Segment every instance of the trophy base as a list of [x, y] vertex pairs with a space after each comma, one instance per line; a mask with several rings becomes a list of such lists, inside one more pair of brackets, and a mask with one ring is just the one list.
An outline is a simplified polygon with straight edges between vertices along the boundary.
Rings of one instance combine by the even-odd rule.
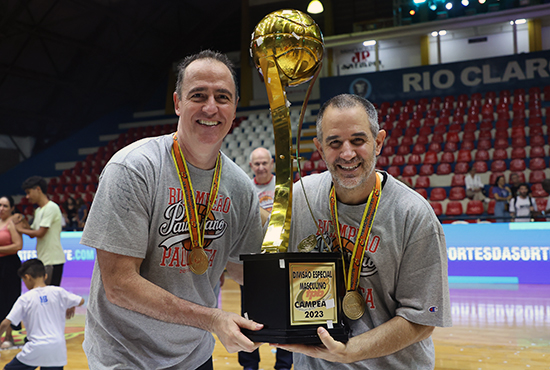
[[[245, 329], [241, 330], [244, 335], [248, 337], [252, 341], [258, 343], [290, 344], [322, 344], [322, 343], [317, 333], [317, 327], [311, 328], [289, 329], [286, 330], [270, 329], [265, 328], [259, 331], [253, 331]], [[330, 335], [336, 340], [345, 343], [348, 341], [349, 335], [348, 331], [343, 327], [338, 328], [327, 329]]]
[[[342, 318], [341, 302], [345, 291], [342, 273], [340, 253], [267, 253], [263, 254], [240, 255], [243, 262], [244, 282], [242, 289], [242, 313], [248, 318], [264, 325], [264, 329], [257, 331], [241, 330], [249, 339], [256, 342], [287, 344], [322, 344], [317, 333], [317, 328], [321, 326], [328, 330], [335, 340], [347, 343], [349, 331]], [[321, 280], [333, 288], [326, 290], [316, 290], [310, 287]], [[304, 274], [309, 271], [313, 277], [309, 280], [296, 281], [296, 276]], [[321, 275], [329, 278], [321, 279], [315, 276]]]

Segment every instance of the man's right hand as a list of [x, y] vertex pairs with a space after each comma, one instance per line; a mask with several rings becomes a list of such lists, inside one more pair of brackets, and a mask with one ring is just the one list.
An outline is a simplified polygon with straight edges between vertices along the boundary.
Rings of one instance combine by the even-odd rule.
[[255, 331], [262, 329], [264, 325], [244, 318], [234, 313], [217, 310], [217, 312], [212, 319], [212, 327], [211, 332], [216, 335], [229, 353], [239, 352], [240, 351], [251, 352], [258, 348], [262, 343], [254, 343], [243, 334], [240, 329], [243, 328]]

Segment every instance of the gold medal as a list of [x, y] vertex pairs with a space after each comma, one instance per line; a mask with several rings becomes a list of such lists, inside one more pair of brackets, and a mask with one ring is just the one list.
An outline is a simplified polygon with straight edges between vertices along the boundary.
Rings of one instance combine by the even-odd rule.
[[365, 311], [365, 306], [364, 299], [361, 294], [357, 291], [348, 291], [343, 298], [342, 305], [344, 313], [348, 318], [352, 320], [356, 320], [362, 317]]
[[312, 234], [307, 237], [300, 242], [297, 247], [300, 253], [301, 252], [306, 253], [312, 251], [315, 247], [317, 243], [316, 237]]
[[207, 271], [208, 265], [208, 257], [206, 253], [203, 248], [193, 248], [188, 254], [188, 263], [190, 268], [192, 272], [198, 275], [202, 275]]

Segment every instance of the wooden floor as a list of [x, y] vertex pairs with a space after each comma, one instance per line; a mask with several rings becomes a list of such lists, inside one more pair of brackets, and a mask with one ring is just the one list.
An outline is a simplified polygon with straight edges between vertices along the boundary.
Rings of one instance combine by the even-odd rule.
[[[471, 369], [497, 370], [506, 369], [550, 369], [550, 285], [452, 285], [451, 290], [452, 316], [454, 324], [452, 328], [437, 328], [433, 336], [436, 350], [436, 369], [466, 370]], [[68, 354], [68, 364], [65, 369], [75, 370], [88, 369], [87, 361], [82, 349], [85, 308], [78, 308], [76, 317], [67, 322], [66, 331]], [[222, 290], [222, 309], [240, 313], [240, 294], [238, 286], [232, 281], [228, 279]], [[238, 363], [236, 354], [228, 354], [218, 341], [213, 356], [215, 370], [233, 370], [242, 369]], [[63, 284], [67, 289], [87, 298], [88, 279], [72, 279]], [[275, 355], [269, 345], [263, 345], [260, 349], [261, 362], [260, 369], [272, 369], [275, 362]], [[1, 350], [0, 369], [15, 356], [19, 349]], [[22, 344], [23, 334], [15, 333], [16, 344]]]

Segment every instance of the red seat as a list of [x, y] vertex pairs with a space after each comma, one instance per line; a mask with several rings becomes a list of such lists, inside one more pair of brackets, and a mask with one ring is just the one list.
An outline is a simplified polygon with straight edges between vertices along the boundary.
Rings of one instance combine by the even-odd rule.
[[537, 136], [539, 135], [530, 137], [530, 146], [543, 146], [546, 144], [543, 136]]
[[424, 164], [428, 164], [432, 165], [438, 163], [438, 160], [437, 153], [436, 153], [432, 151], [427, 151], [424, 157]]
[[424, 126], [434, 126], [435, 124], [435, 119], [432, 117], [427, 116], [424, 120]]
[[511, 136], [514, 137], [525, 137], [526, 135], [525, 131], [525, 127], [513, 127], [511, 131]]
[[424, 176], [429, 176], [433, 175], [434, 171], [433, 166], [432, 164], [425, 164], [420, 167], [419, 175]]
[[449, 195], [449, 199], [452, 200], [461, 200], [465, 199], [466, 196], [465, 189], [464, 187], [452, 187], [450, 190]]
[[530, 117], [529, 122], [529, 127], [543, 126], [543, 117]]
[[426, 189], [424, 188], [419, 188], [414, 190], [426, 199], [428, 198], [428, 194]]
[[378, 157], [376, 162], [377, 168], [380, 168], [385, 167], [389, 165], [389, 161], [388, 157], [384, 156], [379, 156], [381, 157]]
[[416, 180], [415, 188], [429, 188], [430, 186], [430, 178], [427, 176], [418, 176]]
[[407, 164], [410, 165], [420, 165], [422, 162], [422, 160], [419, 154], [411, 154], [408, 159]]
[[512, 140], [512, 146], [513, 148], [524, 147], [527, 145], [527, 142], [525, 137], [513, 137]]
[[444, 138], [443, 134], [434, 133], [432, 136], [432, 143], [442, 143], [444, 142]]
[[467, 132], [475, 132], [477, 129], [477, 125], [474, 123], [473, 123], [469, 122], [471, 123], [466, 123], [464, 126], [464, 131]]
[[500, 130], [496, 130], [495, 134], [495, 138], [504, 139], [509, 140], [508, 129], [498, 129]]
[[447, 132], [447, 126], [444, 125], [444, 124], [438, 123], [434, 128], [433, 133], [436, 134], [443, 134]]
[[463, 174], [454, 174], [451, 181], [451, 187], [464, 186], [465, 186], [465, 175]]
[[445, 215], [450, 216], [458, 216], [462, 215], [463, 211], [463, 208], [461, 202], [457, 201], [452, 201], [447, 204]]
[[547, 166], [546, 165], [545, 160], [546, 159], [537, 157], [538, 158], [531, 158], [529, 162], [529, 169], [534, 171], [538, 170], [542, 170], [546, 169]]
[[403, 155], [399, 155], [399, 154], [393, 157], [391, 164], [393, 166], [401, 166], [405, 164], [405, 159]]
[[434, 212], [437, 216], [441, 216], [443, 213], [442, 204], [437, 202], [430, 202], [430, 204], [432, 207], [434, 211]]
[[449, 142], [454, 142], [456, 143], [460, 142], [460, 138], [459, 137], [458, 132], [448, 132], [446, 137], [446, 141]]
[[458, 146], [457, 142], [449, 141], [450, 142], [446, 142], [444, 148], [444, 152], [455, 152], [458, 150]]
[[444, 152], [441, 157], [440, 162], [443, 163], [454, 163], [455, 161], [455, 157], [454, 152]]
[[479, 141], [478, 139], [477, 149], [483, 149], [487, 150], [492, 148], [491, 140], [489, 139], [480, 139]]
[[[504, 175], [503, 173], [497, 172], [492, 172], [489, 179], [489, 184], [491, 185], [495, 185], [496, 179], [500, 176]], [[491, 198], [492, 196], [492, 191], [489, 191], [489, 194]]]
[[398, 155], [402, 155], [402, 156], [410, 154], [410, 146], [406, 145], [400, 145], [398, 148], [397, 153]]
[[537, 206], [537, 210], [542, 211], [540, 210], [545, 210], [547, 206], [547, 198], [535, 198], [535, 201]]
[[390, 166], [387, 170], [388, 173], [394, 177], [396, 177], [400, 176], [401, 172], [400, 168], [397, 166]]
[[422, 126], [419, 130], [419, 135], [422, 136], [427, 136], [431, 134], [433, 132], [431, 127], [427, 126]]
[[510, 170], [514, 172], [523, 171], [526, 169], [526, 165], [524, 160], [522, 159], [513, 159], [510, 163]]
[[[425, 145], [427, 142], [423, 144], [419, 142], [420, 140], [420, 138], [424, 138], [426, 137], [419, 136], [417, 142], [413, 147], [412, 152], [414, 154], [422, 154], [426, 152], [426, 145]], [[427, 141], [427, 138], [426, 139]]]
[[489, 159], [489, 153], [487, 150], [481, 149], [476, 151], [475, 158], [474, 156], [475, 161], [488, 161]]
[[[508, 145], [508, 140], [500, 138], [496, 138], [494, 142], [494, 148], [496, 149], [500, 148], [504, 149], [508, 148], [509, 144]], [[524, 144], [523, 146], [525, 146]]]
[[311, 155], [310, 160], [313, 162], [315, 162], [321, 159], [321, 155], [320, 155], [319, 151], [314, 151]]
[[464, 141], [474, 141], [477, 139], [476, 136], [476, 132], [474, 131], [464, 131], [462, 139]]
[[439, 153], [441, 151], [441, 147], [440, 143], [431, 141], [433, 142], [428, 145], [428, 151], [435, 152], [435, 153]]
[[475, 149], [476, 146], [473, 140], [468, 140], [464, 139], [464, 140], [461, 144], [461, 149], [468, 150], [472, 151], [471, 150]]
[[548, 197], [548, 193], [544, 190], [541, 183], [536, 183], [531, 186], [531, 193], [532, 197], [536, 198], [539, 197]]
[[461, 125], [457, 123], [452, 123], [448, 128], [448, 132], [457, 133], [462, 131], [462, 127]]
[[534, 136], [541, 136], [544, 134], [542, 126], [531, 126], [533, 127], [529, 127], [529, 136], [533, 137]]
[[488, 166], [487, 162], [483, 161], [477, 161], [475, 162], [474, 163], [474, 167], [476, 168], [476, 172], [479, 173], [484, 173], [488, 171]]
[[417, 170], [416, 166], [412, 165], [407, 165], [403, 168], [402, 175], [402, 176], [409, 177], [415, 176], [417, 174]]
[[457, 160], [457, 162], [469, 162], [472, 160], [471, 151], [469, 150], [462, 149], [458, 151]]
[[509, 125], [508, 120], [497, 120], [496, 125], [495, 123], [495, 127], [497, 130], [508, 129], [509, 127]]
[[467, 204], [466, 214], [469, 215], [482, 215], [484, 211], [483, 202], [479, 200], [470, 200]]
[[494, 215], [494, 210], [496, 203], [496, 202], [493, 198], [489, 203], [487, 209], [487, 213], [490, 215]]
[[314, 163], [309, 160], [307, 160], [301, 165], [302, 175], [305, 175], [305, 173], [308, 173], [314, 170]]
[[501, 148], [497, 149], [495, 149], [493, 153], [493, 160], [506, 160], [508, 159], [508, 155], [506, 150]]
[[[519, 181], [520, 183], [524, 183], [526, 182], [526, 178], [524, 172], [516, 172], [518, 173], [514, 173], [519, 176]], [[512, 173], [510, 173], [510, 176], [508, 180], [510, 180], [507, 182], [511, 182], [511, 177]]]
[[383, 150], [382, 151], [381, 155], [384, 156], [389, 157], [394, 155], [395, 154], [395, 150], [393, 146], [385, 146]]
[[525, 127], [525, 120], [522, 118], [513, 118], [511, 126], [514, 127]]
[[464, 174], [468, 173], [469, 168], [469, 164], [465, 162], [457, 162], [455, 166], [455, 174]]
[[439, 201], [443, 200], [447, 198], [447, 194], [445, 189], [440, 187], [438, 187], [432, 189], [430, 195], [430, 200], [433, 201]]
[[536, 183], [541, 183], [546, 179], [546, 175], [544, 171], [540, 170], [535, 170], [537, 171], [531, 171], [531, 172], [529, 176], [529, 183], [533, 184]]
[[493, 138], [491, 130], [487, 130], [485, 131], [479, 131], [478, 139], [486, 139], [491, 140]]
[[446, 175], [451, 173], [452, 171], [451, 165], [448, 163], [440, 163], [437, 168], [437, 174], [440, 175]]
[[511, 156], [512, 159], [522, 159], [526, 158], [526, 152], [524, 147], [517, 147], [512, 149]]
[[415, 128], [409, 127], [409, 128], [405, 130], [404, 136], [407, 137], [412, 137], [417, 135], [417, 129]]
[[503, 172], [507, 170], [506, 162], [503, 160], [493, 160], [493, 162], [491, 164], [491, 171], [494, 172]]
[[493, 129], [493, 125], [492, 122], [485, 121], [480, 124], [480, 130], [483, 131], [491, 131]]
[[543, 158], [545, 155], [544, 147], [540, 146], [533, 146], [535, 147], [531, 147], [531, 149], [529, 155], [530, 158]]

